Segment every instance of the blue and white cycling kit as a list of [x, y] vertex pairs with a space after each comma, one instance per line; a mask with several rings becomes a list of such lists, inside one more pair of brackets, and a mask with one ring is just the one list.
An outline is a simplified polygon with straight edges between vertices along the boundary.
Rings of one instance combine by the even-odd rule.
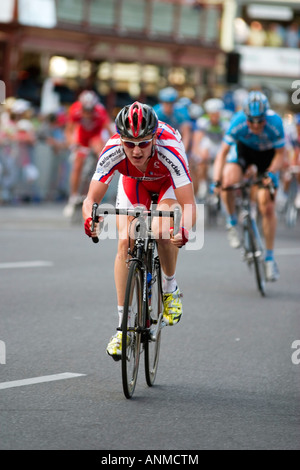
[[[275, 154], [275, 150], [285, 146], [285, 137], [282, 118], [272, 110], [268, 110], [266, 113], [264, 126], [260, 134], [254, 134], [247, 125], [247, 117], [243, 111], [236, 113], [232, 120], [228, 130], [225, 135], [223, 140], [231, 147], [226, 160], [229, 163], [238, 163], [244, 172], [248, 166], [252, 164], [256, 165], [259, 173], [264, 173], [269, 166]], [[275, 186], [278, 186], [279, 180], [279, 173], [276, 173], [276, 179]]]
[[261, 134], [257, 135], [251, 132], [247, 123], [247, 118], [244, 112], [240, 111], [234, 116], [224, 137], [224, 141], [228, 144], [231, 145], [239, 141], [254, 150], [261, 151], [279, 148], [285, 146], [285, 139], [283, 125], [281, 117], [272, 110], [266, 111], [265, 124]]
[[162, 104], [158, 104], [153, 107], [157, 115], [159, 120], [164, 122], [168, 124], [175, 129], [179, 130], [182, 124], [190, 120], [188, 112], [188, 110], [182, 106], [175, 104], [173, 108], [173, 113], [170, 115], [165, 114]]

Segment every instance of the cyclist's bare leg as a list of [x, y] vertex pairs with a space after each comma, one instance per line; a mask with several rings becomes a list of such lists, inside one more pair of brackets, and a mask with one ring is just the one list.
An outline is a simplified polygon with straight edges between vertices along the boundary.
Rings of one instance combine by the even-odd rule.
[[[223, 170], [222, 179], [222, 186], [225, 187], [230, 186], [237, 183], [241, 181], [242, 177], [242, 170], [239, 164], [233, 163], [226, 163]], [[222, 199], [225, 205], [227, 211], [229, 215], [233, 215], [235, 212], [235, 198], [234, 191], [222, 191]]]
[[277, 225], [277, 219], [275, 209], [275, 199], [273, 202], [268, 189], [262, 189], [264, 188], [258, 190], [258, 207], [260, 212], [262, 216], [262, 228], [265, 240], [265, 245], [267, 250], [273, 250]]
[[209, 160], [210, 162], [209, 150], [207, 149], [201, 149], [200, 154], [200, 158], [198, 162], [197, 163], [196, 184], [196, 188], [194, 188], [194, 192], [196, 196], [203, 198], [205, 195], [206, 187], [208, 178]]
[[85, 158], [78, 152], [75, 153], [75, 154], [71, 172], [70, 179], [70, 197], [78, 195], [81, 180], [81, 176], [83, 167], [85, 160]]
[[116, 217], [117, 228], [119, 233], [118, 248], [115, 260], [114, 271], [115, 283], [116, 287], [117, 295], [118, 306], [123, 306], [124, 304], [126, 286], [128, 275], [128, 265], [126, 262], [128, 258], [128, 233], [129, 219], [126, 215], [121, 215]]

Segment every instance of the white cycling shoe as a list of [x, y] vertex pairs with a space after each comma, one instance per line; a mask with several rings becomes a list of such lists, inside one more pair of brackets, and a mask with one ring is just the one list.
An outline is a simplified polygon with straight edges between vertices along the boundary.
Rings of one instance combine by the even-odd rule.
[[235, 249], [240, 247], [241, 245], [241, 243], [237, 228], [234, 226], [227, 226], [227, 235], [230, 246]]
[[277, 264], [275, 261], [276, 260], [268, 260], [270, 261], [265, 261], [265, 273], [266, 281], [273, 282], [278, 280], [280, 276]]

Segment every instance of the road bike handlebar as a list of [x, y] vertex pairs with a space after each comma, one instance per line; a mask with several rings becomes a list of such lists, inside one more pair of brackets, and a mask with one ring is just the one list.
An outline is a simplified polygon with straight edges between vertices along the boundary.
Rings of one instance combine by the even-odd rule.
[[[175, 207], [173, 211], [169, 211], [145, 209], [144, 207], [137, 207], [133, 209], [129, 209], [109, 208], [99, 207], [97, 203], [94, 203], [92, 209], [92, 222], [91, 231], [94, 232], [95, 223], [99, 223], [99, 217], [106, 215], [120, 215], [133, 216], [134, 218], [145, 217], [166, 217], [173, 218], [174, 222], [174, 236], [179, 232], [181, 217], [181, 210], [179, 207]], [[99, 238], [97, 237], [92, 237], [93, 243], [99, 243]]]
[[245, 181], [236, 183], [232, 185], [226, 187], [222, 187], [223, 192], [224, 191], [237, 190], [243, 190], [255, 185], [259, 185], [263, 188], [269, 189], [271, 198], [274, 201], [275, 189], [274, 185], [272, 181], [267, 184], [263, 184], [263, 180], [269, 177], [267, 176], [268, 175], [253, 179], [251, 178]]

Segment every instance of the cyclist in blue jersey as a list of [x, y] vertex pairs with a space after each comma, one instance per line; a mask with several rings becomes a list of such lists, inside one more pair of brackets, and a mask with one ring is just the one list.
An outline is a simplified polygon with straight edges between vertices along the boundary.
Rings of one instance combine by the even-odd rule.
[[158, 96], [159, 100], [159, 103], [153, 107], [153, 108], [156, 113], [159, 120], [164, 122], [173, 128], [181, 133], [182, 141], [186, 150], [188, 148], [190, 136], [189, 125], [189, 116], [188, 111], [185, 106], [181, 105], [178, 99], [178, 93], [176, 89], [172, 87], [166, 87], [160, 91]]
[[[239, 182], [244, 175], [249, 176], [255, 171], [260, 175], [266, 175], [265, 183], [273, 182], [275, 188], [278, 188], [279, 175], [284, 159], [285, 138], [283, 124], [281, 117], [269, 108], [268, 98], [263, 93], [256, 91], [251, 91], [245, 102], [244, 109], [235, 114], [225, 135], [214, 165], [214, 181], [216, 187], [225, 187]], [[275, 282], [279, 277], [278, 267], [274, 259], [274, 246], [277, 222], [275, 210], [275, 202], [271, 197], [270, 192], [264, 188], [259, 188], [257, 192], [258, 208], [262, 216], [262, 227], [266, 247], [265, 262], [266, 280]], [[227, 224], [229, 242], [233, 248], [237, 248], [241, 245], [236, 227], [237, 223], [237, 216], [235, 212], [235, 204], [234, 193], [223, 191], [222, 198], [228, 213]]]

